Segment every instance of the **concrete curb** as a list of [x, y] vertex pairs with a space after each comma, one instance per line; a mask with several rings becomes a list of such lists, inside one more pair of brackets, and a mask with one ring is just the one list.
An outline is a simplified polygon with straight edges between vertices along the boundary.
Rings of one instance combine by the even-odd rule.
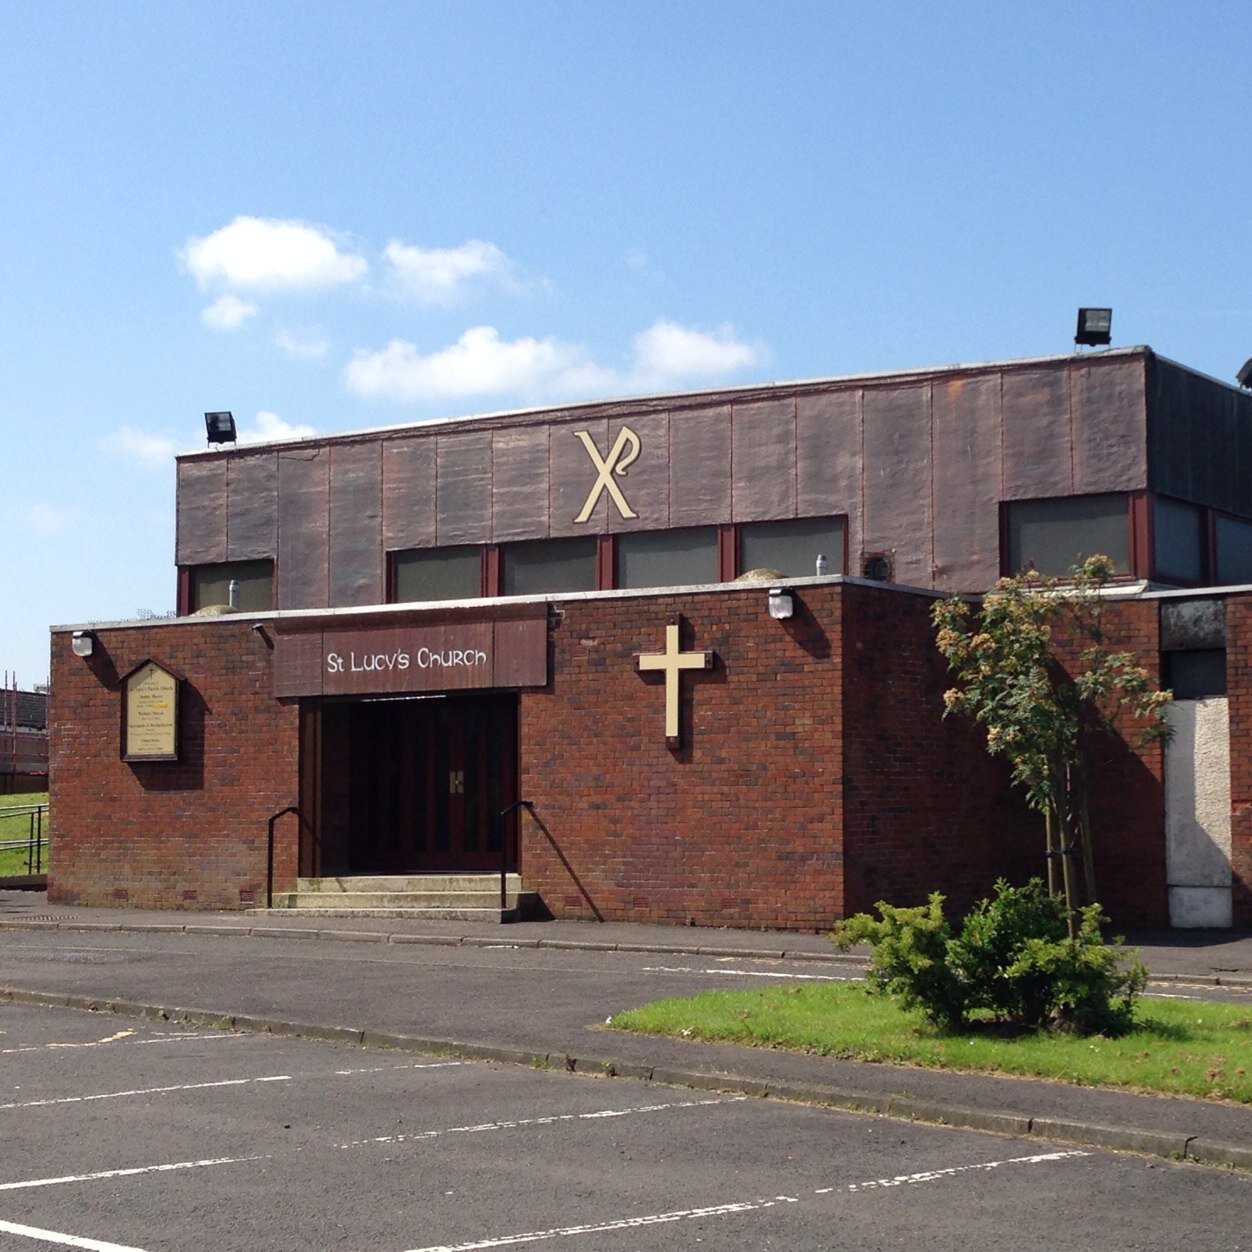
[[[61, 921], [53, 919], [0, 918], [0, 930], [49, 930], [71, 932], [104, 932], [178, 934], [224, 937], [236, 937], [481, 948], [515, 948], [630, 953], [814, 962], [863, 970], [866, 958], [838, 952], [814, 952], [782, 948], [749, 948], [675, 944], [661, 945], [626, 941], [616, 942], [500, 936], [423, 934], [219, 923], [188, 923]], [[1238, 974], [1149, 974], [1149, 984], [1207, 986], [1252, 990], [1252, 977]]]
[[1147, 1128], [1096, 1124], [1018, 1112], [1004, 1113], [904, 1095], [889, 1095], [815, 1083], [762, 1080], [739, 1075], [617, 1061], [609, 1058], [576, 1058], [564, 1052], [542, 1054], [506, 1046], [425, 1037], [192, 1008], [167, 1007], [126, 1000], [112, 1000], [75, 994], [0, 987], [0, 1001], [108, 1013], [118, 1017], [301, 1038], [469, 1061], [558, 1070], [592, 1076], [644, 1081], [670, 1086], [815, 1105], [850, 1112], [986, 1132], [1038, 1138], [1252, 1172], [1252, 1145], [1227, 1143], [1181, 1132], [1163, 1132]]

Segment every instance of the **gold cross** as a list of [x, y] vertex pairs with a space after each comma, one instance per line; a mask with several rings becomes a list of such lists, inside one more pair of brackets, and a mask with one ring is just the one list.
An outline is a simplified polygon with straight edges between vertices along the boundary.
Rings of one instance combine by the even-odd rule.
[[637, 657], [639, 671], [663, 671], [665, 676], [665, 732], [667, 741], [675, 747], [679, 740], [679, 707], [680, 673], [684, 670], [710, 670], [713, 666], [713, 652], [709, 650], [684, 653], [680, 650], [680, 622], [667, 624], [665, 652], [658, 654], [642, 654]]

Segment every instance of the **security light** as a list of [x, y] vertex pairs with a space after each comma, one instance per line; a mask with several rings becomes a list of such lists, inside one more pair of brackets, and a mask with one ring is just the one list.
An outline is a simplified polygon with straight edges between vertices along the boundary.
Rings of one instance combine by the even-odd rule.
[[207, 441], [209, 445], [236, 442], [237, 435], [235, 421], [230, 411], [219, 411], [215, 412], [205, 412], [204, 416], [206, 425]]
[[95, 638], [91, 631], [83, 630], [75, 630], [72, 635], [71, 647], [74, 655], [81, 658], [89, 658], [93, 655]]
[[768, 594], [768, 606], [769, 616], [776, 620], [783, 620], [791, 618], [794, 612], [794, 598], [791, 590], [783, 588], [772, 588]]
[[1236, 377], [1239, 383], [1243, 388], [1252, 390], [1252, 357], [1241, 367]]
[[1079, 308], [1075, 344], [1087, 346], [1099, 346], [1108, 345], [1111, 341], [1111, 308]]

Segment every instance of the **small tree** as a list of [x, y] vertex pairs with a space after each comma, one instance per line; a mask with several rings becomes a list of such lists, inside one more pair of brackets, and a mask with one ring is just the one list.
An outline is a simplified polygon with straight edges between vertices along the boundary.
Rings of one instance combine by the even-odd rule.
[[[1064, 584], [1032, 570], [1001, 580], [976, 609], [958, 597], [936, 603], [932, 611], [937, 645], [956, 675], [957, 685], [944, 693], [945, 714], [968, 713], [986, 728], [988, 751], [1008, 758], [1014, 782], [1024, 787], [1028, 805], [1045, 816], [1049, 892], [1064, 894], [1073, 937], [1079, 904], [1096, 900], [1087, 789], [1089, 747], [1096, 735], [1114, 733], [1118, 719], [1137, 720], [1139, 742], [1162, 741], [1169, 735], [1164, 713], [1171, 694], [1155, 689], [1147, 671], [1130, 652], [1110, 652], [1101, 627], [1102, 591], [1115, 572], [1110, 558], [1098, 555], [1087, 558]], [[1084, 889], [1080, 892], [1075, 861], [1082, 858]]]

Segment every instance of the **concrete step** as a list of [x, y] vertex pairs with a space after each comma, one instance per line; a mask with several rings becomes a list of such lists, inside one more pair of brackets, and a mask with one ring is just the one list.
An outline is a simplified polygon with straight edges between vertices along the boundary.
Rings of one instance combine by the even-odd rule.
[[296, 890], [273, 894], [273, 908], [256, 908], [249, 911], [292, 919], [299, 917], [384, 917], [458, 921], [515, 921], [539, 916], [541, 904], [537, 893], [523, 891], [519, 874], [506, 874], [504, 903], [501, 908], [500, 875], [488, 873], [457, 874], [383, 875], [347, 876], [297, 879]]
[[[298, 878], [296, 884], [296, 891], [301, 894], [409, 893], [414, 892], [446, 893], [473, 892], [499, 892], [500, 876], [498, 872], [483, 873], [412, 874], [408, 875], [349, 875], [315, 878]], [[520, 874], [511, 873], [506, 875], [506, 891], [515, 892], [521, 888]]]

